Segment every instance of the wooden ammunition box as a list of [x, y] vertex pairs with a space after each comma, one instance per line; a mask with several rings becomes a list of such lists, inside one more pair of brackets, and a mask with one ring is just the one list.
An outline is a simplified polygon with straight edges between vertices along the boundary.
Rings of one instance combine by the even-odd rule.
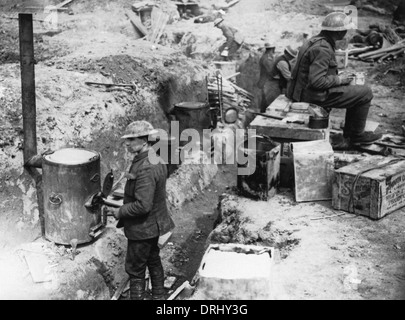
[[335, 176], [333, 184], [333, 198], [332, 202], [333, 208], [369, 217], [372, 219], [377, 220], [405, 206], [405, 159], [389, 157], [372, 157], [347, 166], [335, 171]]

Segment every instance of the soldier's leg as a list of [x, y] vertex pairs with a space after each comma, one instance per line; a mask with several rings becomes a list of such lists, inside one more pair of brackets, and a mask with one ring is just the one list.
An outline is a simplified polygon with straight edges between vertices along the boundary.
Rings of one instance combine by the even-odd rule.
[[[261, 112], [265, 112], [265, 111], [270, 104], [276, 100], [281, 93], [281, 91], [279, 85], [278, 80], [271, 81], [269, 80], [264, 84], [263, 91], [265, 99], [265, 105], [264, 110], [261, 110]], [[263, 103], [262, 106], [264, 106]]]
[[369, 143], [377, 140], [382, 136], [370, 133], [365, 133], [365, 128], [369, 111], [373, 97], [371, 89], [367, 86], [347, 86], [341, 88], [343, 92], [331, 93], [325, 102], [320, 105], [325, 108], [342, 108], [346, 109], [344, 133], [344, 137], [349, 139], [354, 143]]
[[164, 285], [164, 272], [160, 256], [160, 250], [157, 244], [158, 238], [152, 240], [152, 245], [149, 258], [147, 263], [151, 279], [152, 287], [152, 296], [153, 300], [163, 300], [165, 292]]
[[125, 263], [125, 269], [128, 274], [130, 278], [130, 300], [143, 300], [145, 292], [145, 277], [147, 262], [148, 258], [150, 254], [150, 246], [147, 241], [142, 241], [128, 240], [126, 260]]

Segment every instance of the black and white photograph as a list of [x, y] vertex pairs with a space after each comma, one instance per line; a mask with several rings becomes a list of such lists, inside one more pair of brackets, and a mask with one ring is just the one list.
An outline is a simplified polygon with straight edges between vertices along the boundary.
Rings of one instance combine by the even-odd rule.
[[[260, 309], [252, 301], [405, 300], [405, 0], [0, 0], [0, 300], [51, 300], [55, 301], [150, 300], [136, 304], [148, 316], [249, 316]], [[271, 307], [264, 303], [263, 313]]]

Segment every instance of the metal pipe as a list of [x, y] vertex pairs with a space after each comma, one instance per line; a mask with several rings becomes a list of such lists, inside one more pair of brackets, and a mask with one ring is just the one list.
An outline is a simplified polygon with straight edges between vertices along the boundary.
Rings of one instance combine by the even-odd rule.
[[33, 26], [32, 14], [23, 14], [19, 13], [19, 31], [20, 53], [21, 72], [22, 96], [23, 129], [24, 133], [24, 165], [29, 162], [31, 158], [37, 155], [36, 123], [36, 107], [35, 84], [34, 57]]
[[[23, 146], [24, 166], [32, 178], [34, 179], [37, 190], [37, 197], [40, 223], [42, 236], [45, 236], [44, 208], [42, 182], [42, 176], [36, 168], [41, 167], [38, 163], [36, 125], [36, 96], [35, 91], [34, 52], [33, 29], [33, 21], [32, 14], [25, 14], [19, 13], [19, 32], [20, 54], [22, 102], [23, 123], [24, 141]], [[36, 165], [32, 164], [37, 161]]]

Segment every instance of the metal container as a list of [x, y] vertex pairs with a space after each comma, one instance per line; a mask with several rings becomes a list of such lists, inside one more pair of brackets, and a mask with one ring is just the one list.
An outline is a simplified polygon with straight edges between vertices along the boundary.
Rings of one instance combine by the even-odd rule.
[[294, 184], [296, 202], [322, 201], [332, 199], [332, 184], [334, 176], [334, 152], [329, 141], [323, 140], [316, 141], [296, 142], [291, 144], [291, 148], [293, 156], [294, 174], [295, 183]]
[[[239, 147], [239, 151], [255, 161], [256, 170], [250, 175], [238, 175], [237, 182], [238, 193], [243, 196], [258, 200], [267, 201], [274, 197], [280, 184], [280, 161], [281, 147], [280, 143], [274, 142], [270, 138], [262, 136], [256, 136], [256, 149], [254, 150], [248, 148], [248, 140], [245, 140]], [[246, 167], [247, 164], [238, 164], [238, 167]]]
[[311, 115], [309, 118], [309, 125], [308, 123], [309, 128], [314, 129], [327, 129], [329, 126], [329, 117], [315, 117]]
[[85, 202], [93, 195], [97, 193], [101, 190], [100, 167], [100, 154], [94, 151], [82, 149], [65, 148], [43, 157], [43, 182], [44, 204], [45, 230], [45, 237], [49, 240], [59, 244], [69, 245], [71, 240], [76, 239], [78, 244], [86, 243], [93, 240], [92, 231], [101, 225], [101, 208], [97, 207], [92, 210], [88, 209], [84, 206]]
[[[203, 134], [203, 129], [211, 129], [211, 114], [210, 107], [209, 103], [205, 102], [181, 102], [183, 103], [176, 104], [173, 113], [177, 121], [179, 121], [179, 125], [180, 135], [187, 129], [194, 129], [198, 131], [202, 140]], [[179, 141], [180, 146], [183, 146], [189, 142]]]

